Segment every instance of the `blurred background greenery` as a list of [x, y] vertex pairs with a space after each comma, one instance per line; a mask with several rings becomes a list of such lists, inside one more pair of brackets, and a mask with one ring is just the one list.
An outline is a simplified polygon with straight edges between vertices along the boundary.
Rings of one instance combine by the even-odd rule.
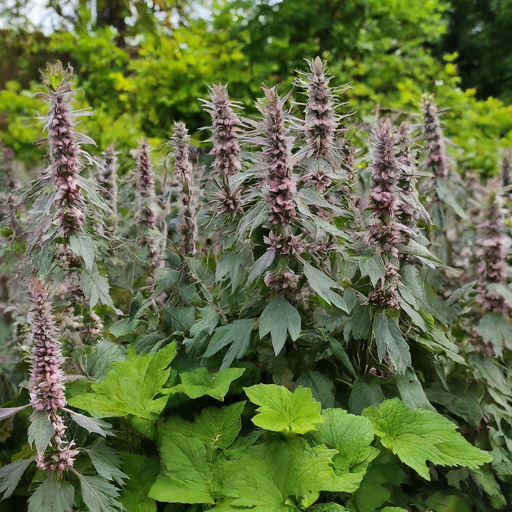
[[474, 170], [487, 174], [498, 173], [501, 149], [512, 145], [512, 0], [205, 0], [4, 0], [0, 11], [0, 138], [28, 165], [40, 159], [42, 150], [32, 144], [41, 136], [41, 125], [33, 118], [44, 110], [44, 102], [37, 96], [39, 73], [47, 61], [59, 59], [73, 66], [83, 94], [78, 97], [80, 107], [92, 107], [96, 115], [86, 118], [80, 129], [97, 140], [97, 153], [113, 142], [121, 152], [135, 147], [140, 136], [146, 135], [154, 146], [167, 140], [173, 120], [184, 120], [192, 132], [209, 123], [198, 98], [207, 96], [206, 83], [229, 82], [230, 95], [252, 113], [254, 100], [261, 95], [260, 84], [279, 84], [283, 92], [291, 86], [297, 71], [306, 67], [303, 59], [319, 55], [328, 62], [336, 85], [351, 83], [344, 112], [355, 112], [351, 119], [355, 126], [373, 121], [376, 110], [418, 113], [418, 102], [423, 92], [433, 92], [441, 108], [447, 107], [443, 117], [446, 133], [453, 143], [451, 151], [461, 170]]

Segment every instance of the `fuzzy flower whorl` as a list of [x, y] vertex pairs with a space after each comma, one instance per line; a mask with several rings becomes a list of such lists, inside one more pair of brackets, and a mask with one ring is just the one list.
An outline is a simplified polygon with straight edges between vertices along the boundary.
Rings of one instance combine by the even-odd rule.
[[446, 150], [444, 137], [439, 118], [438, 109], [434, 99], [434, 94], [422, 96], [423, 106], [423, 135], [425, 139], [425, 145], [424, 149], [427, 159], [424, 165], [432, 170], [435, 178], [446, 178], [448, 175], [448, 159], [446, 155]]
[[156, 225], [156, 216], [153, 210], [152, 205], [154, 198], [154, 176], [148, 143], [146, 139], [142, 139], [137, 150], [137, 167], [135, 177], [136, 187], [139, 198], [139, 205], [137, 213], [138, 218], [138, 222], [143, 228], [150, 229]]
[[48, 88], [48, 94], [49, 110], [46, 121], [47, 139], [49, 147], [49, 154], [50, 170], [58, 190], [53, 201], [56, 206], [55, 222], [63, 229], [65, 235], [75, 232], [84, 224], [84, 203], [81, 195], [77, 177], [80, 173], [81, 166], [80, 157], [81, 152], [77, 134], [74, 129], [74, 114], [71, 108], [70, 104], [75, 92], [71, 87], [69, 80], [73, 70], [69, 67], [64, 71], [61, 62], [53, 66], [48, 66], [48, 72], [44, 81]]
[[338, 163], [334, 138], [337, 131], [340, 116], [335, 112], [336, 104], [332, 89], [328, 86], [332, 77], [326, 72], [326, 63], [322, 61], [319, 56], [315, 59], [307, 62], [310, 68], [310, 72], [304, 73], [305, 79], [298, 79], [299, 84], [306, 90], [308, 98], [305, 113], [305, 121], [304, 132], [307, 144], [307, 157], [323, 158], [336, 167]]
[[292, 150], [294, 138], [289, 135], [289, 130], [285, 124], [285, 117], [283, 108], [286, 97], [283, 101], [278, 95], [275, 87], [270, 89], [262, 88], [268, 101], [264, 103], [257, 103], [257, 107], [263, 115], [263, 120], [257, 124], [256, 129], [257, 137], [250, 140], [256, 142], [262, 146], [261, 156], [263, 161], [262, 169], [265, 173], [267, 189], [266, 200], [270, 209], [270, 215], [269, 220], [275, 224], [288, 225], [297, 217], [293, 198], [296, 193], [297, 184], [292, 174], [293, 163]]
[[180, 213], [183, 220], [180, 229], [182, 240], [181, 246], [186, 256], [192, 256], [196, 253], [197, 230], [196, 216], [193, 183], [193, 169], [189, 159], [189, 151], [190, 139], [186, 125], [182, 122], [174, 122], [174, 133], [171, 142], [174, 148], [175, 154], [175, 173], [178, 181], [181, 187], [180, 194]]
[[512, 306], [498, 293], [489, 291], [486, 285], [504, 283], [507, 278], [507, 266], [506, 259], [509, 245], [508, 240], [505, 236], [506, 227], [503, 218], [502, 200], [496, 188], [492, 188], [489, 194], [488, 199], [482, 215], [483, 219], [478, 228], [477, 246], [476, 255], [479, 260], [478, 269], [478, 281], [477, 286], [479, 293], [477, 301], [485, 311], [509, 313]]
[[115, 215], [117, 208], [117, 194], [118, 192], [116, 175], [117, 161], [116, 154], [112, 145], [109, 145], [103, 154], [104, 159], [100, 167], [98, 175], [98, 183], [101, 187], [100, 192], [101, 195], [109, 205], [114, 213]]
[[32, 302], [31, 323], [31, 328], [33, 344], [32, 365], [30, 384], [30, 394], [32, 407], [38, 411], [55, 411], [66, 406], [66, 399], [64, 393], [65, 388], [64, 383], [65, 377], [61, 368], [63, 360], [55, 319], [52, 313], [51, 305], [47, 300], [47, 291], [40, 280], [36, 280], [29, 286], [29, 294]]

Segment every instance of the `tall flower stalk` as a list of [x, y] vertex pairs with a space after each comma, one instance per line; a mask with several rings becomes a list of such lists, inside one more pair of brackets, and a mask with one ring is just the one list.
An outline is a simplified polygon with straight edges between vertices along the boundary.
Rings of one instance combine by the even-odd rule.
[[150, 232], [155, 226], [157, 221], [157, 217], [154, 211], [155, 197], [155, 184], [154, 175], [148, 142], [144, 137], [141, 141], [137, 150], [137, 165], [135, 177], [136, 190], [138, 197], [137, 222], [141, 229], [142, 233], [142, 245], [148, 248], [149, 265], [152, 272], [159, 266], [159, 257], [157, 244]]
[[234, 102], [230, 101], [226, 85], [220, 84], [209, 87], [210, 101], [202, 100], [208, 113], [212, 116], [212, 138], [208, 140], [213, 142], [213, 148], [209, 155], [215, 155], [213, 171], [220, 179], [220, 190], [216, 195], [216, 216], [223, 214], [234, 215], [241, 210], [239, 191], [232, 191], [229, 182], [229, 177], [241, 171], [242, 167], [240, 156], [240, 146], [238, 140], [238, 132], [242, 122], [234, 110], [237, 106]]
[[40, 280], [36, 279], [29, 285], [29, 295], [32, 303], [31, 318], [31, 331], [33, 347], [32, 354], [32, 366], [29, 386], [30, 402], [35, 412], [31, 419], [38, 414], [47, 414], [54, 431], [53, 435], [45, 452], [39, 452], [37, 458], [37, 467], [42, 470], [61, 471], [71, 468], [78, 450], [73, 449], [74, 441], [67, 443], [64, 439], [67, 429], [59, 412], [66, 406], [65, 389], [64, 383], [65, 377], [62, 367], [64, 361], [58, 336], [58, 332], [50, 303], [48, 301], [48, 291]]
[[71, 102], [76, 92], [71, 86], [70, 80], [73, 72], [71, 67], [64, 69], [58, 61], [55, 65], [49, 65], [43, 83], [47, 86], [48, 92], [45, 96], [49, 106], [45, 127], [48, 134], [46, 138], [49, 148], [49, 171], [57, 187], [57, 192], [54, 198], [56, 210], [54, 221], [63, 231], [64, 236], [68, 236], [80, 229], [85, 219], [85, 204], [82, 197], [78, 180], [82, 165], [81, 160], [82, 151], [80, 147], [83, 141], [90, 141], [86, 137], [75, 132], [75, 118], [77, 114], [71, 109]]
[[506, 258], [508, 253], [509, 241], [505, 235], [506, 229], [503, 217], [502, 199], [495, 184], [493, 184], [486, 201], [482, 214], [482, 221], [478, 227], [476, 247], [476, 255], [479, 261], [477, 270], [478, 276], [477, 286], [479, 293], [477, 301], [485, 311], [500, 312], [507, 314], [512, 310], [511, 306], [500, 293], [488, 290], [488, 285], [505, 283], [507, 278], [507, 267]]
[[431, 170], [435, 178], [447, 178], [448, 174], [448, 159], [446, 153], [446, 149], [444, 137], [439, 117], [439, 112], [436, 104], [434, 101], [434, 94], [429, 95], [424, 95], [422, 99], [423, 103], [423, 134], [425, 141], [425, 145], [424, 149], [427, 158], [424, 164], [426, 168]]
[[98, 176], [98, 183], [100, 186], [100, 193], [112, 210], [114, 217], [117, 213], [117, 201], [118, 189], [116, 176], [117, 162], [116, 154], [113, 146], [109, 145], [103, 154], [103, 160], [100, 166]]
[[181, 248], [186, 256], [193, 256], [196, 252], [196, 244], [198, 236], [196, 217], [196, 209], [194, 193], [193, 176], [193, 169], [189, 157], [189, 151], [190, 139], [187, 128], [183, 122], [178, 121], [174, 123], [174, 132], [171, 138], [171, 142], [175, 152], [175, 174], [180, 187], [179, 205], [182, 222], [179, 229], [181, 236]]
[[369, 303], [383, 306], [387, 308], [399, 308], [399, 303], [396, 291], [399, 276], [397, 262], [400, 255], [396, 245], [403, 241], [403, 234], [405, 226], [400, 226], [397, 222], [397, 218], [400, 212], [400, 203], [398, 197], [398, 185], [401, 174], [401, 167], [397, 155], [398, 151], [397, 134], [390, 121], [386, 119], [377, 124], [372, 134], [373, 147], [371, 168], [372, 172], [372, 189], [370, 195], [370, 206], [373, 211], [373, 217], [365, 242], [376, 244], [377, 252], [386, 257], [386, 275], [381, 286], [372, 291], [368, 299]]

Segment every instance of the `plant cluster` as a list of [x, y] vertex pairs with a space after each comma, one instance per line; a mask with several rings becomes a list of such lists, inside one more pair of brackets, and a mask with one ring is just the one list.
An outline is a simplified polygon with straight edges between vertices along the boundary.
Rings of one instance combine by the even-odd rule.
[[203, 104], [211, 119], [209, 149], [192, 146], [186, 123], [175, 121], [161, 162], [145, 138], [132, 151], [133, 160], [118, 162], [114, 139], [103, 154], [93, 158], [82, 147], [92, 140], [76, 131], [77, 117], [91, 112], [72, 110], [74, 90], [72, 69], [50, 64], [44, 76], [49, 108], [44, 120], [48, 152], [46, 165], [34, 169], [31, 183], [17, 184], [13, 151], [1, 146], [2, 190], [0, 328], [6, 341], [1, 356], [0, 490], [3, 510], [38, 512], [195, 511], [210, 509], [229, 512], [412, 512], [485, 511], [512, 506], [512, 411], [511, 402], [512, 300], [508, 269], [509, 234], [506, 219], [509, 161], [504, 159], [503, 178], [484, 185], [461, 176], [445, 152], [446, 142], [434, 96], [424, 96], [422, 111], [377, 116], [372, 127], [355, 123], [342, 101], [347, 88], [332, 88], [325, 62], [316, 57], [296, 81], [303, 101], [265, 86], [254, 116], [245, 115], [224, 84], [212, 85]]

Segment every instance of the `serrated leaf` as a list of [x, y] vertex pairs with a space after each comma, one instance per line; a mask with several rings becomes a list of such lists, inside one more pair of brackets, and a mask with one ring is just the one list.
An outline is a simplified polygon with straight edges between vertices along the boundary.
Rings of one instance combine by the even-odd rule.
[[115, 337], [119, 337], [134, 333], [135, 330], [140, 323], [139, 319], [126, 318], [120, 320], [108, 328], [110, 333]]
[[181, 392], [194, 399], [207, 395], [222, 401], [229, 390], [231, 383], [240, 377], [244, 372], [245, 368], [238, 368], [226, 369], [211, 376], [206, 368], [199, 368], [191, 372], [185, 372], [180, 374], [182, 383], [170, 389], [172, 393]]
[[127, 357], [127, 351], [122, 345], [102, 339], [101, 338], [92, 349], [92, 353], [87, 355], [85, 361], [85, 365], [88, 375], [95, 380], [100, 380], [104, 378], [112, 362], [116, 361], [121, 362], [125, 361]]
[[351, 512], [343, 506], [333, 502], [330, 503], [325, 503], [314, 505], [308, 508], [308, 512]]
[[379, 450], [370, 446], [374, 438], [372, 423], [368, 419], [350, 414], [342, 409], [327, 409], [322, 412], [325, 423], [318, 425], [317, 431], [312, 432], [307, 436], [317, 445], [322, 444], [329, 448], [338, 450], [338, 454], [334, 455], [332, 459], [335, 469], [335, 473], [340, 479], [340, 485], [344, 492], [354, 493], [358, 488], [371, 461], [377, 457]]
[[451, 466], [460, 466], [475, 469], [487, 462], [493, 461], [491, 455], [476, 448], [466, 441], [456, 430], [456, 425], [436, 412], [419, 409], [410, 410], [406, 405], [397, 398], [383, 402], [378, 408], [373, 406], [364, 410], [362, 414], [372, 422], [375, 434], [380, 437], [382, 444], [398, 456], [400, 460], [415, 470], [426, 480], [430, 480], [430, 474], [426, 463], [427, 459], [436, 465]]
[[373, 286], [374, 286], [385, 276], [386, 272], [386, 268], [381, 256], [376, 253], [371, 258], [361, 259], [359, 261], [359, 265], [361, 276], [368, 276]]
[[165, 391], [163, 386], [167, 381], [171, 371], [169, 366], [175, 355], [176, 351], [175, 343], [171, 343], [159, 351], [153, 354], [144, 354], [138, 357], [132, 346], [128, 347], [128, 359], [123, 362], [113, 362], [103, 381], [91, 384], [94, 393], [87, 393], [75, 396], [68, 401], [69, 405], [85, 410], [95, 417], [111, 417], [133, 415], [152, 420], [156, 420], [168, 401], [168, 396], [154, 398]]
[[472, 477], [488, 496], [491, 506], [495, 509], [500, 509], [507, 505], [507, 501], [502, 493], [499, 485], [490, 467], [486, 466], [483, 466], [471, 472]]
[[170, 431], [164, 431], [159, 438], [159, 449], [164, 467], [158, 476], [148, 495], [151, 498], [163, 502], [192, 504], [196, 503], [205, 504], [214, 504], [212, 484], [214, 479], [214, 474], [211, 467], [206, 458], [206, 450], [204, 445], [199, 439]]
[[208, 347], [203, 357], [211, 357], [227, 345], [232, 344], [223, 360], [220, 370], [228, 368], [235, 359], [239, 359], [243, 357], [249, 345], [252, 330], [256, 320], [254, 319], [238, 319], [227, 325], [217, 328], [209, 343]]
[[94, 467], [99, 475], [107, 480], [114, 480], [122, 487], [125, 479], [129, 477], [118, 468], [121, 463], [121, 459], [115, 450], [105, 445], [104, 440], [99, 439], [89, 448], [82, 448], [89, 456]]
[[[74, 490], [72, 485], [64, 480], [57, 480], [56, 472], [50, 472], [48, 476], [40, 486], [35, 491], [28, 500], [28, 512], [73, 512]], [[101, 512], [115, 512], [113, 508], [108, 511], [103, 509]], [[100, 512], [97, 510], [90, 512]]]
[[395, 369], [398, 374], [404, 374], [406, 370], [412, 363], [409, 347], [396, 323], [385, 312], [381, 311], [375, 316], [373, 329], [376, 342], [379, 360], [382, 361], [387, 352]]
[[362, 411], [371, 405], [378, 405], [385, 400], [381, 385], [384, 380], [370, 374], [370, 375], [359, 376], [354, 383], [352, 389], [349, 400], [349, 411], [354, 414], [360, 415]]
[[1, 421], [14, 415], [28, 407], [29, 407], [29, 404], [26, 405], [17, 407], [4, 408], [0, 408], [0, 421]]
[[86, 297], [90, 302], [90, 308], [93, 308], [100, 302], [114, 310], [117, 314], [122, 315], [122, 311], [118, 310], [115, 306], [109, 292], [109, 286], [108, 279], [100, 275], [96, 265], [94, 264], [91, 269], [85, 269], [82, 273], [82, 288]]
[[207, 306], [199, 310], [201, 314], [202, 318], [195, 323], [190, 329], [190, 336], [196, 336], [203, 332], [205, 332], [210, 335], [211, 335], [218, 323], [220, 315], [216, 306]]
[[241, 429], [241, 417], [246, 401], [233, 404], [229, 406], [220, 408], [212, 407], [208, 407], [202, 410], [200, 415], [195, 416], [194, 422], [187, 421], [178, 416], [171, 416], [167, 418], [165, 422], [159, 429], [159, 435], [165, 435], [169, 432], [174, 432], [199, 439], [205, 446], [208, 450], [218, 449], [225, 450], [233, 443]]
[[70, 415], [73, 421], [85, 429], [90, 433], [96, 433], [104, 437], [113, 435], [109, 430], [111, 429], [111, 425], [108, 423], [96, 418], [91, 418], [75, 412], [68, 409], [65, 409]]
[[54, 435], [55, 431], [49, 418], [49, 411], [34, 411], [30, 417], [30, 424], [28, 428], [28, 442], [31, 447], [34, 442], [37, 452], [44, 452], [50, 441]]
[[445, 203], [459, 216], [464, 220], [468, 220], [467, 214], [461, 206], [456, 199], [455, 195], [449, 188], [447, 181], [441, 178], [435, 180], [435, 186], [438, 197]]
[[313, 398], [321, 403], [322, 409], [330, 408], [334, 407], [335, 398], [334, 394], [335, 388], [334, 382], [325, 375], [317, 371], [307, 371], [302, 374], [297, 381], [297, 385], [309, 388], [311, 389]]
[[259, 322], [259, 334], [261, 339], [270, 332], [275, 354], [278, 355], [281, 351], [286, 341], [287, 332], [294, 342], [299, 337], [301, 330], [301, 318], [299, 313], [296, 308], [289, 303], [282, 297], [275, 297], [267, 306], [261, 315]]
[[87, 270], [92, 270], [95, 258], [95, 243], [92, 238], [88, 235], [84, 233], [78, 233], [72, 234], [69, 238], [69, 247], [71, 251], [82, 258], [84, 262]]
[[148, 497], [148, 493], [160, 470], [160, 465], [159, 460], [155, 458], [151, 458], [146, 455], [141, 455], [125, 452], [121, 454], [123, 461], [121, 469], [128, 475], [129, 479], [125, 484], [119, 497], [119, 501], [123, 504], [127, 512], [157, 512], [157, 506], [156, 501]]
[[123, 505], [115, 498], [119, 497], [120, 492], [115, 486], [100, 476], [89, 476], [77, 474], [80, 481], [83, 501], [88, 508], [90, 512], [118, 512], [118, 509], [124, 510]]
[[293, 394], [283, 386], [272, 384], [259, 384], [244, 389], [251, 402], [260, 406], [257, 410], [258, 414], [252, 419], [254, 424], [266, 430], [288, 433], [302, 434], [316, 429], [316, 425], [325, 422], [320, 413], [322, 404], [313, 399], [311, 389], [299, 386], [294, 390]]
[[498, 313], [499, 314], [487, 314], [483, 315], [479, 322], [477, 327], [478, 333], [483, 339], [486, 342], [491, 342], [497, 354], [501, 354], [503, 350], [503, 345], [510, 349], [512, 346], [512, 326], [502, 314]]
[[275, 249], [269, 249], [254, 263], [250, 270], [247, 281], [246, 285], [248, 286], [264, 272], [273, 262], [275, 258], [276, 253]]
[[403, 375], [397, 375], [395, 381], [403, 401], [409, 408], [421, 408], [429, 410], [434, 410], [428, 399], [422, 386], [413, 370], [409, 367]]
[[334, 473], [331, 463], [336, 451], [327, 449], [324, 445], [310, 447], [304, 439], [296, 438], [281, 442], [275, 438], [260, 445], [249, 447], [243, 456], [234, 462], [228, 463], [223, 481], [222, 494], [232, 499], [228, 510], [250, 510], [254, 512], [290, 512], [298, 508], [303, 509], [313, 504], [317, 499], [321, 491], [335, 492], [341, 489], [339, 480]]
[[17, 460], [0, 468], [0, 493], [4, 493], [2, 500], [10, 497], [18, 485], [21, 478], [30, 464], [35, 461], [35, 457], [28, 459], [23, 459]]
[[331, 336], [329, 336], [330, 347], [333, 354], [338, 360], [342, 362], [343, 366], [350, 372], [352, 376], [357, 377], [357, 375], [349, 358], [346, 352], [342, 346], [340, 342]]
[[343, 298], [329, 288], [339, 287], [338, 283], [337, 283], [329, 277], [323, 272], [315, 268], [303, 260], [304, 272], [310, 285], [316, 293], [326, 301], [330, 305], [332, 304], [346, 312], [348, 312], [348, 308]]

